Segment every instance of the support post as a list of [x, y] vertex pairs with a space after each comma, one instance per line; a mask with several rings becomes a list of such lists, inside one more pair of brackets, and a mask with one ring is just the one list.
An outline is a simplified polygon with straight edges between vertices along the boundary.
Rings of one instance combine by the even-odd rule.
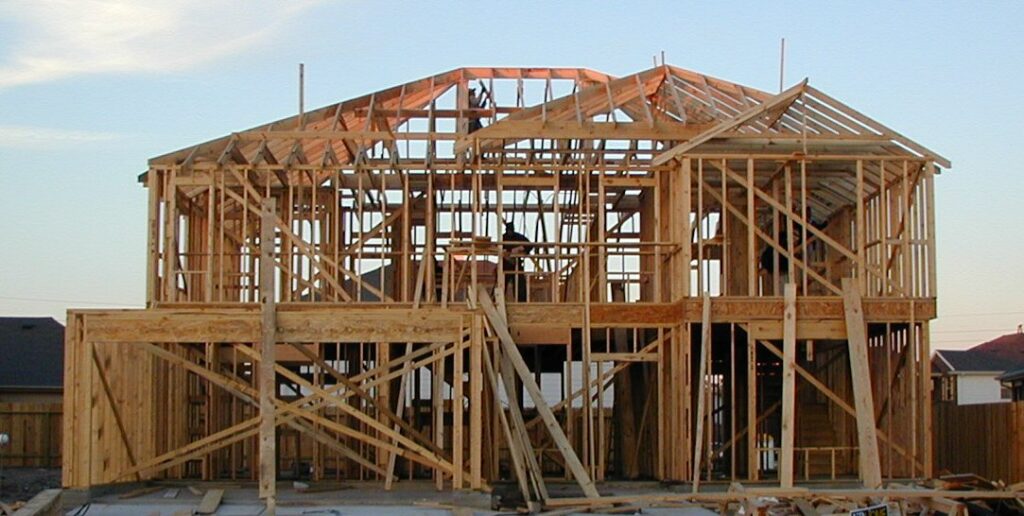
[[784, 287], [783, 351], [783, 378], [781, 438], [782, 436], [782, 448], [779, 471], [780, 487], [785, 488], [792, 488], [794, 479], [795, 403], [796, 320], [796, 284], [790, 281]]
[[691, 270], [693, 239], [693, 227], [691, 221], [692, 204], [691, 200], [692, 176], [691, 158], [683, 158], [681, 173], [674, 178], [674, 192], [676, 196], [673, 200], [674, 224], [677, 228], [679, 238], [677, 243], [681, 246], [677, 261], [678, 267], [676, 271], [677, 285], [678, 290], [672, 294], [675, 300], [690, 296], [691, 284]]
[[481, 451], [483, 446], [482, 430], [483, 424], [483, 400], [482, 353], [484, 332], [483, 323], [481, 316], [474, 316], [472, 320], [471, 341], [470, 345], [469, 400], [470, 419], [469, 423], [470, 445], [470, 488], [479, 489], [483, 488], [482, 471], [482, 455]]
[[759, 454], [757, 449], [758, 439], [757, 390], [757, 342], [748, 331], [747, 338], [747, 399], [746, 403], [747, 421], [747, 477], [751, 482], [759, 479]]
[[260, 250], [260, 278], [261, 334], [259, 372], [260, 423], [259, 428], [259, 496], [266, 501], [266, 515], [274, 515], [276, 510], [276, 441], [275, 408], [276, 390], [275, 373], [276, 317], [275, 294], [275, 199], [268, 197], [263, 199], [261, 213]]
[[708, 358], [711, 342], [711, 331], [710, 316], [711, 302], [708, 294], [705, 290], [703, 297], [701, 345], [699, 357], [698, 378], [697, 421], [694, 441], [695, 445], [692, 468], [692, 492], [697, 493], [699, 489], [701, 465], [703, 458], [707, 451], [703, 450], [706, 414], [706, 406], [708, 394], [706, 377], [708, 373]]

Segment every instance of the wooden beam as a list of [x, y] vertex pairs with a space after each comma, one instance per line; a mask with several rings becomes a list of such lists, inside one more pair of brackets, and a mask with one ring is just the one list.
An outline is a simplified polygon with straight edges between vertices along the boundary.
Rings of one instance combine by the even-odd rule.
[[711, 323], [710, 319], [711, 301], [708, 293], [704, 292], [703, 296], [701, 346], [699, 355], [697, 407], [697, 416], [694, 443], [695, 449], [693, 457], [692, 490], [695, 494], [699, 490], [701, 465], [704, 456], [703, 449], [708, 391], [707, 381], [709, 357], [711, 342]]
[[747, 342], [747, 379], [746, 419], [748, 431], [747, 436], [747, 466], [748, 470], [747, 479], [753, 481], [759, 478], [759, 455], [757, 451], [757, 426], [760, 421], [757, 415], [757, 342], [748, 331]]
[[259, 495], [266, 503], [266, 513], [272, 516], [276, 510], [276, 465], [277, 455], [275, 418], [276, 382], [276, 375], [274, 370], [276, 341], [275, 254], [276, 245], [275, 222], [275, 198], [265, 198], [261, 206], [259, 287], [261, 315], [260, 363], [258, 369], [259, 401]]
[[847, 328], [851, 375], [856, 413], [859, 454], [859, 468], [861, 480], [866, 488], [878, 488], [882, 481], [881, 476], [877, 434], [874, 422], [874, 411], [870, 370], [867, 351], [867, 339], [860, 294], [855, 282], [849, 278], [843, 278], [842, 282]]
[[784, 287], [784, 296], [785, 308], [783, 322], [783, 348], [784, 352], [783, 363], [782, 418], [781, 422], [782, 447], [779, 470], [780, 487], [787, 488], [793, 486], [794, 476], [795, 411], [796, 407], [795, 372], [796, 350], [796, 283], [788, 282]]

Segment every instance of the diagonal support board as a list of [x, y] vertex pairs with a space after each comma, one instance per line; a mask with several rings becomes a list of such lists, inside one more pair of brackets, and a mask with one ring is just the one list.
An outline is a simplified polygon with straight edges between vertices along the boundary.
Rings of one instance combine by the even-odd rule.
[[527, 391], [533, 400], [539, 414], [542, 418], [556, 445], [563, 456], [570, 471], [588, 498], [596, 498], [600, 496], [592, 480], [580, 461], [543, 396], [531, 372], [522, 357], [508, 329], [506, 321], [499, 315], [489, 294], [482, 288], [477, 289], [477, 298], [479, 305], [484, 311], [490, 323], [501, 343], [503, 352], [508, 358]]
[[[118, 479], [147, 470], [151, 474], [206, 454], [243, 439], [257, 435], [260, 418], [258, 414], [256, 417], [228, 428], [182, 447], [145, 461], [121, 474]], [[141, 349], [173, 365], [179, 366], [221, 388], [248, 404], [259, 408], [259, 391], [245, 383], [213, 371], [153, 344], [143, 343], [138, 345]], [[331, 438], [320, 431], [315, 431], [306, 423], [294, 420], [298, 417], [293, 413], [283, 414], [278, 410], [275, 425], [285, 424], [313, 438], [363, 466], [382, 475], [387, 474], [383, 469], [368, 461], [336, 439]], [[287, 404], [279, 400], [274, 401], [287, 409], [299, 408], [315, 400], [317, 396], [311, 395]]]
[[548, 490], [543, 479], [543, 474], [538, 462], [538, 456], [531, 442], [530, 437], [526, 430], [515, 385], [515, 375], [512, 364], [507, 355], [503, 352], [499, 357], [500, 366], [498, 375], [502, 381], [508, 401], [509, 415], [513, 439], [517, 440], [517, 447], [530, 474], [529, 478], [540, 500], [546, 503], [549, 498]]
[[[527, 471], [523, 462], [525, 454], [520, 450], [518, 441], [512, 432], [511, 427], [504, 410], [500, 410], [502, 400], [500, 398], [498, 385], [491, 356], [485, 346], [484, 351], [484, 361], [485, 369], [495, 400], [496, 411], [509, 448], [509, 453], [519, 488], [524, 500], [530, 501], [530, 493], [527, 481]], [[537, 488], [538, 496], [544, 499], [547, 495], [538, 487], [543, 484], [537, 482]]]
[[300, 343], [288, 343], [299, 352], [328, 374], [355, 396], [363, 400], [369, 406], [374, 408], [386, 419], [395, 425], [394, 431], [404, 430], [412, 438], [417, 438], [418, 442], [443, 458], [447, 458], [444, 451], [429, 439], [405, 421], [401, 419], [399, 415], [391, 411], [387, 405], [379, 403], [377, 399], [372, 396], [361, 387], [352, 381]]
[[858, 431], [859, 461], [859, 469], [862, 482], [866, 488], [878, 488], [882, 481], [881, 477], [877, 435], [874, 420], [874, 410], [867, 350], [866, 326], [864, 322], [860, 291], [852, 278], [843, 278], [842, 282], [845, 317], [846, 321], [851, 373]]
[[[121, 440], [126, 452], [128, 460], [133, 468], [138, 464], [132, 447], [128, 438], [126, 429], [111, 388], [98, 355], [96, 346], [91, 346], [91, 356], [98, 378], [100, 379], [102, 388], [118, 429]], [[141, 481], [142, 478], [137, 471], [135, 474], [137, 480]]]

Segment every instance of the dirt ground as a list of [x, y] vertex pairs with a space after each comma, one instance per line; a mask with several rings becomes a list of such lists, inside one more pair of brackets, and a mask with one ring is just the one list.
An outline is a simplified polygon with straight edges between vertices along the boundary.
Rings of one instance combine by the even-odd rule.
[[40, 491], [47, 489], [60, 487], [61, 481], [61, 469], [15, 468], [4, 467], [0, 473], [0, 501], [10, 504], [17, 501], [27, 501]]

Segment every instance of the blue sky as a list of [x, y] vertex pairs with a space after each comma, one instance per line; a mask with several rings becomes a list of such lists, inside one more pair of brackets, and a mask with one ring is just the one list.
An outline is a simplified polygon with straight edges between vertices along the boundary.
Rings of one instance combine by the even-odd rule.
[[296, 112], [296, 66], [305, 62], [307, 107], [319, 106], [460, 66], [582, 66], [621, 75], [650, 67], [653, 55], [665, 50], [669, 63], [770, 91], [777, 89], [779, 38], [787, 38], [786, 84], [809, 76], [811, 84], [950, 158], [954, 167], [937, 178], [939, 318], [932, 330], [935, 347], [963, 347], [1012, 331], [1024, 320], [1022, 216], [1024, 107], [1019, 91], [1024, 75], [1024, 3], [852, 2], [688, 3], [676, 2], [457, 2], [175, 1], [129, 2], [85, 0], [41, 1], [0, 0], [0, 314], [62, 316], [67, 307], [140, 306], [144, 295], [145, 191], [135, 180], [150, 157]]

